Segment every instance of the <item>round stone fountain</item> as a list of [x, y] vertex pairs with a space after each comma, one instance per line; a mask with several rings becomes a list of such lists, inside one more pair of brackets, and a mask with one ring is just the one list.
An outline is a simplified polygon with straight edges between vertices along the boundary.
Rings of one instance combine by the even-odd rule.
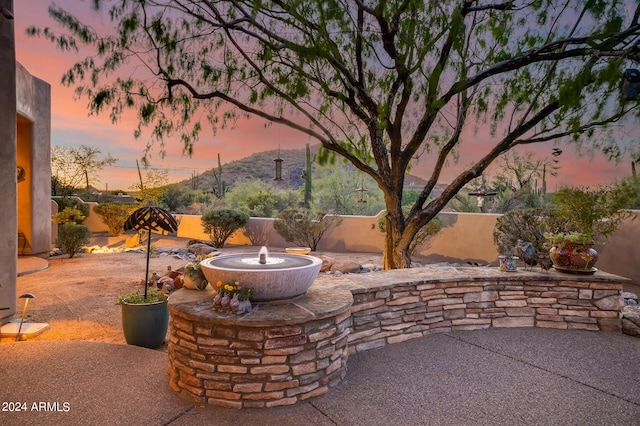
[[[311, 256], [295, 254], [278, 254], [270, 256], [264, 248], [258, 255], [236, 254], [210, 258], [201, 262], [201, 268], [211, 285], [202, 291], [179, 289], [169, 299], [170, 318], [168, 344], [170, 386], [178, 395], [201, 404], [233, 408], [267, 408], [282, 405], [290, 405], [325, 393], [345, 377], [348, 352], [348, 337], [353, 296], [348, 288], [336, 288], [313, 284], [322, 264], [321, 260]], [[251, 301], [256, 303], [251, 312], [240, 315], [216, 310], [212, 305], [217, 281], [228, 282], [238, 281], [254, 290]]]
[[253, 289], [252, 301], [259, 302], [288, 299], [298, 296], [306, 292], [317, 276], [323, 262], [316, 257], [305, 255], [279, 253], [275, 255], [270, 255], [264, 246], [257, 255], [238, 254], [224, 255], [203, 260], [200, 264], [207, 281], [213, 286], [219, 281], [224, 283], [236, 281]]

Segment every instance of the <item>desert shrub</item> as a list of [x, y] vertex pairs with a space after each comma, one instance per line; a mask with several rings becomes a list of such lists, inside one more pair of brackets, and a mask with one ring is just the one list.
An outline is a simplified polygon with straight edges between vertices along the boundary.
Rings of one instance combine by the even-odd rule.
[[635, 179], [626, 179], [608, 186], [599, 186], [595, 188], [579, 187], [562, 187], [554, 194], [553, 203], [557, 210], [557, 216], [563, 218], [571, 224], [580, 232], [593, 240], [598, 236], [607, 237], [614, 232], [622, 221], [633, 216], [626, 209], [632, 207], [634, 201], [638, 196], [638, 187]]
[[243, 211], [232, 209], [219, 209], [215, 210], [210, 210], [204, 213], [201, 217], [201, 222], [205, 233], [209, 234], [211, 240], [215, 247], [219, 248], [223, 247], [227, 239], [238, 229], [243, 227], [249, 221], [249, 215]]
[[273, 225], [277, 233], [288, 242], [294, 242], [298, 245], [308, 247], [315, 251], [325, 232], [334, 226], [338, 226], [342, 221], [341, 217], [333, 215], [327, 215], [307, 209], [286, 209], [279, 213]]
[[74, 207], [65, 207], [64, 209], [56, 214], [53, 219], [54, 222], [60, 224], [81, 224], [85, 220], [86, 216], [78, 209]]
[[[58, 205], [58, 211], [61, 212], [68, 208], [74, 208], [78, 210], [84, 216], [83, 220], [90, 214], [90, 210], [89, 205], [85, 203], [80, 199], [76, 197], [64, 197], [62, 198], [55, 198], [54, 200]], [[80, 221], [75, 223], [81, 223]]]
[[531, 209], [513, 210], [506, 213], [497, 219], [493, 232], [494, 242], [500, 254], [508, 255], [514, 253], [516, 244], [518, 239], [532, 243], [538, 252], [542, 252], [547, 250], [544, 246], [545, 241], [544, 232], [555, 232], [559, 230], [571, 230], [566, 220], [558, 217], [554, 209], [537, 208]]
[[124, 224], [128, 218], [135, 209], [135, 205], [131, 204], [115, 203], [107, 203], [105, 204], [99, 204], [93, 207], [93, 211], [100, 216], [104, 224], [108, 227], [110, 235], [115, 236], [120, 235], [124, 230]]
[[267, 244], [270, 227], [270, 223], [266, 221], [256, 221], [258, 220], [250, 222], [244, 229], [244, 232], [254, 246], [262, 246]]
[[67, 223], [69, 224], [62, 224], [59, 229], [56, 244], [63, 252], [68, 254], [71, 259], [75, 254], [79, 252], [84, 245], [88, 244], [91, 233], [86, 225]]
[[[435, 217], [422, 227], [417, 233], [409, 246], [409, 252], [411, 256], [420, 248], [426, 247], [430, 243], [431, 237], [437, 234], [442, 229], [443, 225], [442, 221], [437, 217]], [[378, 220], [378, 228], [382, 233], [386, 232], [386, 214], [381, 214]], [[408, 205], [405, 209], [406, 210], [410, 209]]]

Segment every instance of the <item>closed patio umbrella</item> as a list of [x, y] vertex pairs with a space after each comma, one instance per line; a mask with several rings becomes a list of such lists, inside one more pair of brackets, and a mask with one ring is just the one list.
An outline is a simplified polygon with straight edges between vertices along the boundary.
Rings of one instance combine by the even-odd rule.
[[147, 293], [149, 270], [150, 247], [151, 239], [151, 230], [156, 231], [160, 229], [164, 230], [168, 232], [173, 232], [177, 231], [178, 224], [173, 216], [168, 212], [160, 207], [150, 206], [146, 206], [136, 210], [129, 216], [124, 225], [124, 230], [146, 230], [149, 232], [147, 244], [147, 254], [146, 265], [144, 298], [147, 299]]

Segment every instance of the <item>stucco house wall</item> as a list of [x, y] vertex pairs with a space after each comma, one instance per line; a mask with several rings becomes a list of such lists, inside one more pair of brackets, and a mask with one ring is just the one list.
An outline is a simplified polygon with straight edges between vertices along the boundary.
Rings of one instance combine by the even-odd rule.
[[[50, 249], [51, 241], [50, 190], [50, 107], [51, 101], [49, 84], [31, 75], [26, 69], [16, 62], [15, 49], [14, 21], [2, 15], [0, 19], [0, 103], [0, 183], [4, 204], [0, 212], [0, 232], [2, 236], [0, 254], [0, 325], [7, 321], [16, 311], [17, 254], [46, 254]], [[0, 7], [13, 12], [13, 0], [0, 0]], [[17, 171], [21, 171], [19, 181]]]

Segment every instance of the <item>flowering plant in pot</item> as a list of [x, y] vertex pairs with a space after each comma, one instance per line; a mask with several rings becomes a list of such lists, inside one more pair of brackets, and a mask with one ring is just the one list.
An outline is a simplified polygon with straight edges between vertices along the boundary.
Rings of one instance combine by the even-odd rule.
[[223, 283], [222, 281], [218, 281], [215, 286], [216, 294], [213, 301], [214, 308], [222, 310], [229, 310], [236, 314], [240, 314], [250, 312], [252, 307], [250, 299], [253, 294], [253, 289], [250, 287], [241, 285], [239, 281], [235, 281], [227, 283]]
[[603, 243], [606, 238], [616, 231], [622, 221], [631, 217], [631, 213], [624, 209], [629, 207], [638, 194], [637, 184], [632, 180], [625, 180], [610, 186], [592, 189], [581, 187], [563, 187], [555, 195], [553, 203], [556, 207], [556, 215], [566, 221], [566, 229], [558, 232], [552, 232], [544, 233], [550, 247], [550, 256], [556, 269], [564, 272], [583, 273], [593, 273], [598, 254], [592, 247], [596, 242]]

